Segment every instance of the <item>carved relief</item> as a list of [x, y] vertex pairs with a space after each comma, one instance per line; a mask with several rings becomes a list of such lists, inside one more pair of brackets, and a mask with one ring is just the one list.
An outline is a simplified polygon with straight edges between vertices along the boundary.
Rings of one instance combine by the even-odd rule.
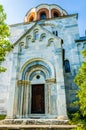
[[25, 48], [28, 48], [29, 46], [29, 42], [30, 44], [31, 38], [33, 36], [30, 35], [26, 37], [26, 43]]
[[54, 78], [49, 78], [51, 79], [46, 79], [46, 83], [55, 83], [56, 81], [56, 79]]
[[20, 49], [19, 48], [20, 53], [23, 51], [24, 47], [24, 42], [20, 42], [22, 43], [19, 43], [19, 47]]
[[44, 40], [46, 38], [46, 34], [44, 33], [43, 32], [40, 36], [40, 41]]
[[48, 46], [49, 46], [53, 43], [54, 39], [52, 38], [51, 37], [48, 41], [47, 47]]
[[24, 85], [25, 86], [30, 84], [30, 81], [24, 80], [18, 80], [17, 83], [17, 85]]

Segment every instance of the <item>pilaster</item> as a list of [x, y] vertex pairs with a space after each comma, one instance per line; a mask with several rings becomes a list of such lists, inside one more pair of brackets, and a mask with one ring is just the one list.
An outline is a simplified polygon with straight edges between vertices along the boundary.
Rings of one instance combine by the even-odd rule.
[[67, 109], [66, 105], [66, 101], [65, 88], [64, 80], [63, 69], [62, 53], [62, 49], [57, 49], [55, 53], [56, 55], [56, 61], [55, 65], [56, 71], [56, 76], [57, 90], [57, 109], [58, 113], [57, 118], [60, 119], [60, 118], [67, 119], [67, 112], [66, 107]]
[[13, 116], [14, 102], [15, 89], [17, 84], [16, 83], [18, 71], [17, 72], [18, 62], [18, 46], [16, 46], [13, 52], [13, 60], [12, 71], [12, 75], [10, 87], [9, 97], [8, 104], [7, 114], [7, 118], [15, 118]]

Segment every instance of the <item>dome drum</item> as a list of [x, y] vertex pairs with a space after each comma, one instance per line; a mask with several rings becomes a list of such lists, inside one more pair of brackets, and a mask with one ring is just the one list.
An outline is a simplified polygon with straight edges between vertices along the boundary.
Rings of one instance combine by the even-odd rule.
[[33, 7], [30, 11], [29, 10], [25, 16], [24, 21], [25, 22], [32, 22], [33, 21], [46, 19], [58, 17], [62, 16], [67, 15], [67, 12], [63, 9], [60, 7], [56, 5], [51, 4], [53, 5], [42, 4], [38, 6], [34, 8]]

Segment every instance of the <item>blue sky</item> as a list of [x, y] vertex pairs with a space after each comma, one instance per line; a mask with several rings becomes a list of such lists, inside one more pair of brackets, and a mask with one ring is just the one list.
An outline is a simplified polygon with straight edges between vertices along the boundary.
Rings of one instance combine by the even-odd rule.
[[7, 15], [7, 21], [6, 19], [7, 24], [11, 24], [20, 23], [24, 21], [24, 17], [28, 10], [38, 5], [43, 3], [50, 4], [56, 4], [60, 6], [64, 9], [70, 14], [78, 13], [78, 18], [79, 28], [80, 36], [84, 36], [85, 35], [86, 25], [86, 0], [0, 0], [0, 4], [2, 4], [4, 8]]

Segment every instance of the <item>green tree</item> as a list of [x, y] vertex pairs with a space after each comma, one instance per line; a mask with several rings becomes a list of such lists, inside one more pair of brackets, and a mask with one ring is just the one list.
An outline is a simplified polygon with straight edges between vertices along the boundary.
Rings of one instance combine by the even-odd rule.
[[12, 46], [10, 42], [9, 41], [8, 37], [10, 36], [9, 27], [5, 22], [6, 18], [6, 14], [4, 10], [2, 5], [0, 5], [0, 72], [3, 72], [7, 69], [2, 66], [2, 62], [6, 60], [5, 59], [7, 52], [9, 52], [11, 50]]
[[[79, 99], [77, 102], [80, 108], [81, 115], [84, 117], [86, 117], [86, 59], [83, 61], [83, 62], [79, 70], [77, 76], [76, 74], [75, 80], [74, 80], [77, 85], [78, 85], [79, 89], [77, 91], [77, 96]], [[85, 58], [86, 58], [86, 50], [85, 49], [82, 53], [82, 54], [84, 57]]]
[[79, 70], [76, 76], [74, 81], [77, 85], [78, 86], [78, 90], [76, 92], [76, 96], [78, 99], [78, 100], [74, 102], [74, 106], [75, 104], [79, 106], [79, 109], [76, 113], [72, 114], [72, 123], [78, 124], [77, 130], [86, 130], [86, 51], [85, 49], [82, 53], [82, 54], [84, 58], [84, 60], [80, 68], [79, 69]]

